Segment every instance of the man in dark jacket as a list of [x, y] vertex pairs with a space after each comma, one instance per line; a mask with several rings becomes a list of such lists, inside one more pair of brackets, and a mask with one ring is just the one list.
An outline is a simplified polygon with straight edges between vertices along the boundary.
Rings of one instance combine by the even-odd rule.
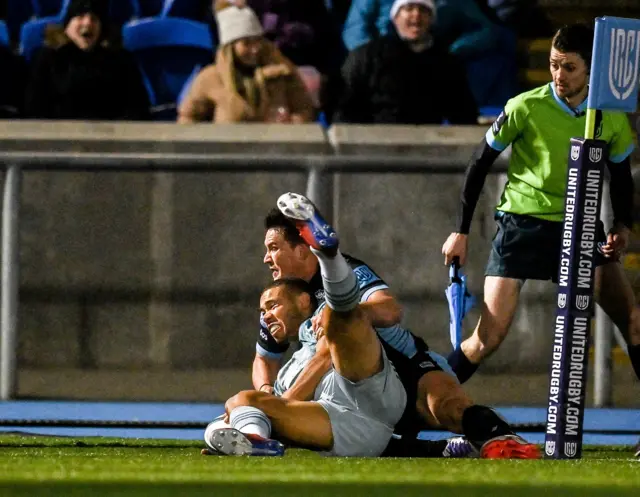
[[148, 116], [149, 100], [142, 78], [133, 58], [126, 50], [110, 46], [106, 38], [106, 2], [98, 0], [72, 0], [64, 20], [64, 31], [53, 25], [47, 33], [46, 46], [41, 50], [33, 64], [30, 80], [26, 91], [25, 112], [27, 117], [53, 119], [138, 120]]
[[342, 69], [341, 99], [333, 122], [397, 124], [441, 124], [446, 120], [452, 124], [473, 124], [477, 123], [478, 109], [467, 82], [463, 65], [454, 57], [434, 44], [429, 29], [436, 14], [433, 0], [396, 0], [391, 10], [391, 18], [395, 29], [383, 37], [375, 39], [351, 52]]

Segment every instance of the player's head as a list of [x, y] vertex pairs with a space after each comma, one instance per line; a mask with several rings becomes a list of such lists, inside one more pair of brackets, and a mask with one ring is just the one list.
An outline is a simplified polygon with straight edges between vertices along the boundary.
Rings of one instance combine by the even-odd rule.
[[299, 234], [293, 222], [287, 218], [277, 209], [272, 209], [265, 218], [265, 238], [264, 243], [266, 251], [263, 261], [270, 268], [274, 280], [282, 278], [304, 278], [308, 276], [310, 267], [315, 268], [317, 260]]
[[260, 297], [260, 309], [263, 314], [262, 318], [272, 336], [278, 343], [297, 338], [300, 325], [312, 315], [317, 305], [317, 301], [307, 282], [301, 279], [291, 278], [282, 278], [274, 281], [265, 287]]
[[570, 98], [580, 94], [587, 87], [590, 71], [594, 33], [593, 28], [585, 24], [574, 24], [561, 27], [553, 37], [550, 55], [550, 70], [556, 89], [556, 93], [562, 98]]

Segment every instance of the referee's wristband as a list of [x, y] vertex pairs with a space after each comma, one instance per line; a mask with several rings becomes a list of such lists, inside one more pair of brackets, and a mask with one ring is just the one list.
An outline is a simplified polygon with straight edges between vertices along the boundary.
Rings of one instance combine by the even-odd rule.
[[273, 385], [269, 383], [266, 383], [262, 384], [258, 390], [259, 391], [263, 391], [263, 388], [266, 386], [273, 388]]

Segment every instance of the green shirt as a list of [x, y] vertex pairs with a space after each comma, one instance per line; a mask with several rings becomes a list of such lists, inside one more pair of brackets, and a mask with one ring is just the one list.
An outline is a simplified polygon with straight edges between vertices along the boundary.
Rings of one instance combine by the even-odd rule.
[[[564, 217], [564, 206], [570, 143], [571, 137], [584, 137], [586, 100], [574, 111], [556, 95], [553, 82], [543, 86], [521, 94], [508, 101], [503, 112], [486, 133], [487, 143], [495, 150], [502, 151], [512, 144], [512, 151], [507, 172], [508, 180], [497, 208], [501, 211], [532, 216], [553, 221], [562, 221]], [[596, 138], [608, 143], [608, 160], [613, 163], [620, 163], [630, 155], [634, 147], [632, 132], [627, 116], [622, 112], [603, 111], [601, 125], [596, 132]]]

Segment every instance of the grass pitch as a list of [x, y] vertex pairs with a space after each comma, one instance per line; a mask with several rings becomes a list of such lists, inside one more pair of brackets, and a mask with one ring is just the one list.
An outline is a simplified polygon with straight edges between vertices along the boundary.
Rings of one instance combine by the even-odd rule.
[[635, 496], [640, 495], [640, 461], [633, 459], [630, 448], [588, 447], [581, 461], [514, 461], [422, 459], [355, 459], [323, 458], [309, 451], [290, 450], [284, 458], [252, 458], [201, 456], [199, 442], [94, 438], [60, 438], [32, 436], [0, 435], [0, 496], [75, 496], [79, 495], [106, 496], [242, 496], [259, 497], [267, 495], [306, 497], [319, 496], [387, 496], [454, 497], [510, 495], [521, 497], [562, 496]]

